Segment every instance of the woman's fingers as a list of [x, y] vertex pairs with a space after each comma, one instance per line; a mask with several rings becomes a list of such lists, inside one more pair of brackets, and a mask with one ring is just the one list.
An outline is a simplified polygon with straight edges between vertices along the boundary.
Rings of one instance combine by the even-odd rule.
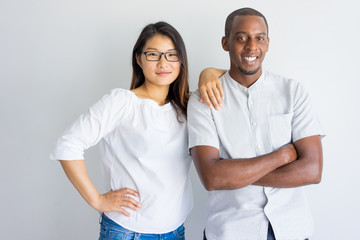
[[213, 105], [217, 111], [222, 105], [222, 99], [224, 98], [224, 94], [220, 81], [215, 81], [217, 82], [209, 83], [201, 87], [199, 90], [201, 98], [200, 100], [201, 102], [205, 102], [209, 108], [212, 108]]
[[211, 110], [212, 106], [211, 102], [207, 93], [207, 91], [206, 87], [202, 87], [199, 89], [200, 95], [200, 102], [205, 102], [207, 106], [208, 106]]
[[222, 86], [220, 82], [220, 81], [219, 79], [216, 83], [216, 86], [220, 94], [221, 101], [222, 103], [222, 99], [223, 100], [225, 96]]
[[132, 196], [139, 197], [139, 193], [129, 188], [123, 188], [115, 191], [110, 191], [107, 193], [103, 194], [102, 208], [103, 209], [99, 211], [108, 212], [115, 211], [123, 214], [126, 216], [132, 216], [129, 212], [124, 209], [124, 207], [131, 209], [135, 211], [139, 211], [141, 207], [141, 204]]
[[120, 189], [114, 192], [119, 192], [123, 194], [123, 195], [126, 194], [130, 194], [134, 196], [139, 197], [138, 191], [137, 193], [135, 190], [134, 190], [130, 188], [124, 188]]

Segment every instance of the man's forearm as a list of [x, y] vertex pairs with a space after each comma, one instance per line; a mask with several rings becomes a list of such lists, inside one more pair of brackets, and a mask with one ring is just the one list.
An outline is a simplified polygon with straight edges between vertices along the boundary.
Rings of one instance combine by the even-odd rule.
[[195, 166], [204, 185], [207, 190], [229, 190], [241, 188], [254, 183], [275, 169], [294, 161], [297, 157], [295, 149], [293, 145], [289, 144], [271, 153], [261, 156], [245, 159], [223, 159], [219, 160], [218, 150], [211, 147], [201, 146], [191, 149], [191, 153], [193, 157]]
[[253, 185], [257, 185], [274, 187], [279, 188], [286, 188], [302, 186], [312, 184], [316, 184], [321, 181], [322, 167], [322, 152], [321, 141], [319, 136], [312, 136], [300, 140], [295, 143], [296, 148], [299, 156], [297, 160], [285, 166], [276, 169], [255, 182]]
[[278, 188], [288, 188], [302, 186], [310, 184], [314, 184], [319, 183], [321, 178], [315, 176], [314, 171], [317, 167], [305, 162], [306, 160], [299, 159], [285, 166], [276, 169], [255, 182], [252, 184], [255, 185], [266, 186]]

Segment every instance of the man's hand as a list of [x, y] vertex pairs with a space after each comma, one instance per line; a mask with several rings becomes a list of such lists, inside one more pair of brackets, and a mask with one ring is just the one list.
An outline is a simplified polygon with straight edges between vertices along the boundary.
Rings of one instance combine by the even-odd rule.
[[292, 162], [296, 160], [298, 156], [295, 148], [293, 144], [287, 144], [283, 146], [277, 151], [281, 152], [282, 156], [281, 158], [285, 160], [285, 164], [291, 163]]

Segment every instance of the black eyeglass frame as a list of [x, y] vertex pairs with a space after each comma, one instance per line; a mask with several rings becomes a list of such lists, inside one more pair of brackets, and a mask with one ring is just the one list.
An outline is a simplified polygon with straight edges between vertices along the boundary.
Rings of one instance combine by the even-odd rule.
[[[181, 60], [179, 59], [175, 61], [171, 60], [168, 60], [167, 55], [169, 53], [174, 53], [172, 52], [167, 52], [151, 51], [145, 51], [147, 52], [142, 52], [142, 54], [144, 54], [147, 61], [160, 61], [161, 57], [163, 56], [161, 55], [164, 55], [166, 60], [169, 62], [178, 62]], [[149, 60], [147, 54], [148, 53], [151, 52], [159, 53], [160, 55], [158, 60]]]

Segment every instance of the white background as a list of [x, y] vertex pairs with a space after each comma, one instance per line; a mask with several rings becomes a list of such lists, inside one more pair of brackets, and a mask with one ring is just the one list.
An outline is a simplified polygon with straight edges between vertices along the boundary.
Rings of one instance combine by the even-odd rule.
[[[173, 25], [183, 36], [189, 56], [191, 90], [196, 89], [198, 73], [205, 67], [229, 68], [228, 54], [222, 50], [220, 43], [227, 15], [235, 9], [247, 6], [260, 10], [268, 19], [270, 34], [270, 48], [264, 64], [266, 69], [301, 81], [310, 93], [327, 136], [323, 141], [324, 155], [324, 168], [322, 184], [307, 187], [308, 197], [316, 223], [315, 240], [332, 239], [359, 239], [359, 207], [360, 199], [359, 180], [359, 137], [360, 130], [358, 57], [360, 53], [360, 21], [359, 6], [356, 0], [328, 1], [324, 0], [312, 1], [261, 0], [255, 1], [183, 1], [57, 0], [0, 0], [0, 151], [1, 155], [0, 178], [0, 239], [98, 239], [98, 213], [88, 206], [67, 180], [59, 164], [48, 159], [54, 141], [73, 120], [112, 88], [128, 88], [131, 80], [131, 50], [142, 28], [148, 23], [164, 20]], [[188, 240], [201, 239], [205, 216], [204, 211], [207, 195], [198, 179], [196, 172], [192, 171], [193, 186], [195, 198], [195, 208], [186, 222]], [[98, 188], [102, 190], [102, 179], [99, 172], [99, 156], [96, 146], [87, 152], [86, 161], [90, 176]]]

